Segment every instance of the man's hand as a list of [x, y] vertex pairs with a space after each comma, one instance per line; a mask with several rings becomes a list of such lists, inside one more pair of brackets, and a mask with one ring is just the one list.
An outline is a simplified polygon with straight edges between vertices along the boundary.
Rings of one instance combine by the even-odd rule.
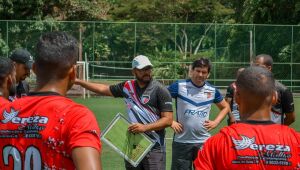
[[207, 130], [207, 131], [211, 131], [213, 129], [218, 126], [219, 123], [215, 121], [207, 120], [206, 120], [203, 125]]
[[171, 127], [174, 131], [176, 133], [181, 133], [183, 131], [183, 127], [182, 124], [179, 123], [175, 121], [173, 121]]
[[134, 133], [142, 133], [147, 131], [146, 125], [139, 123], [135, 123], [131, 124], [128, 128], [128, 131]]

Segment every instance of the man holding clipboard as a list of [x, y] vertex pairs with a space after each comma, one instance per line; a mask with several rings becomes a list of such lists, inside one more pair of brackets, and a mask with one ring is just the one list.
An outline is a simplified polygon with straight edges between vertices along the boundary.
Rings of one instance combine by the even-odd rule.
[[129, 119], [132, 124], [129, 126], [128, 130], [133, 133], [144, 133], [156, 142], [154, 146], [137, 167], [134, 167], [126, 161], [126, 170], [132, 170], [155, 169], [165, 170], [166, 159], [165, 144], [164, 137], [165, 139], [165, 128], [171, 125], [173, 120], [172, 101], [171, 97], [167, 89], [161, 84], [159, 82], [152, 79], [152, 70], [153, 66], [147, 57], [142, 55], [139, 55], [132, 60], [132, 72], [136, 79], [134, 80], [130, 80], [114, 85], [109, 86], [109, 85], [87, 82], [77, 79], [75, 83], [89, 90], [103, 95], [117, 97], [124, 97], [127, 108], [127, 111]]

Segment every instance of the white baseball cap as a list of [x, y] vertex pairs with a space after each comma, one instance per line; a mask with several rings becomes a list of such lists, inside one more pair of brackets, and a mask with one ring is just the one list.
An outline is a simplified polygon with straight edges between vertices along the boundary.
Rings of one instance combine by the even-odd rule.
[[132, 68], [142, 69], [146, 67], [146, 66], [150, 66], [153, 67], [153, 66], [148, 58], [149, 57], [147, 57], [143, 55], [139, 55], [135, 57], [132, 62]]

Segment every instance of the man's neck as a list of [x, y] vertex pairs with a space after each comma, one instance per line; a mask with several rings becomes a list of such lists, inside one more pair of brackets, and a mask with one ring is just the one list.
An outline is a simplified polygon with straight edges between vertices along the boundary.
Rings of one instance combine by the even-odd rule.
[[261, 109], [259, 110], [247, 112], [240, 111], [241, 119], [241, 120], [245, 121], [249, 120], [260, 121], [270, 121], [271, 119], [270, 114], [271, 110], [269, 109]]
[[151, 80], [148, 82], [147, 83], [136, 80], [137, 84], [139, 87], [140, 88], [144, 88], [148, 86], [148, 84], [153, 80]]
[[55, 82], [43, 84], [44, 83], [38, 83], [38, 85], [36, 89], [35, 88], [35, 92], [55, 92], [63, 96], [66, 96], [66, 94], [68, 90], [67, 86], [64, 81], [57, 81]]
[[197, 82], [192, 79], [191, 80], [194, 85], [198, 87], [202, 87], [205, 83], [205, 81], [201, 82]]

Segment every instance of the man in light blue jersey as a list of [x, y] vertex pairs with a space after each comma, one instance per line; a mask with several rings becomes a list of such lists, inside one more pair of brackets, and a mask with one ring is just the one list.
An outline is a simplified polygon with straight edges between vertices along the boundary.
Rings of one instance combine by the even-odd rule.
[[[213, 86], [209, 84], [206, 80], [209, 76], [211, 65], [210, 61], [204, 58], [200, 58], [192, 63], [192, 68], [190, 72], [191, 79], [177, 81], [168, 87], [172, 97], [176, 99], [176, 109], [177, 107], [176, 117], [177, 121], [173, 121], [171, 128], [175, 131], [172, 147], [172, 170], [187, 170], [192, 169], [193, 160], [198, 150], [210, 136], [209, 131], [217, 127], [230, 110], [228, 103], [223, 98], [219, 91]], [[209, 118], [211, 106], [214, 102], [220, 110], [217, 116], [214, 120], [210, 120]]]

